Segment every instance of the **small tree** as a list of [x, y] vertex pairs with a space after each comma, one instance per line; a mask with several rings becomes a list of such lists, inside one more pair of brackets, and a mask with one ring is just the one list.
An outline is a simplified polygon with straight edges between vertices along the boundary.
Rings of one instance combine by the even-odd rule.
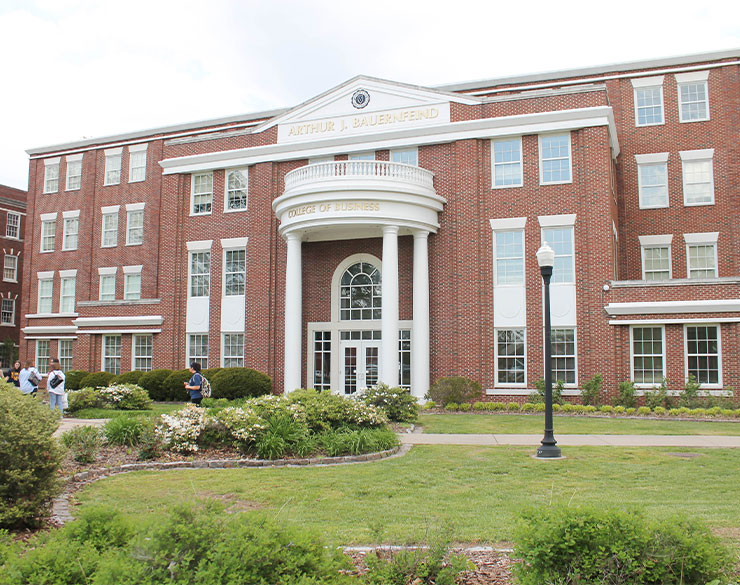
[[599, 406], [600, 404], [601, 391], [603, 380], [602, 376], [600, 374], [596, 374], [590, 379], [584, 382], [581, 397], [584, 405], [590, 405]]
[[430, 388], [427, 396], [437, 404], [443, 406], [450, 403], [465, 403], [480, 398], [482, 390], [480, 383], [468, 378], [462, 376], [440, 377]]

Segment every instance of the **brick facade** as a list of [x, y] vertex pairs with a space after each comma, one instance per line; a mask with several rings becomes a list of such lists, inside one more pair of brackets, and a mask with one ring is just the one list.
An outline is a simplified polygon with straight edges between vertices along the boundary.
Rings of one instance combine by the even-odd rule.
[[[2, 308], [3, 315], [0, 321], [0, 343], [10, 340], [18, 346], [20, 338], [21, 304], [23, 289], [24, 231], [26, 227], [26, 202], [27, 192], [0, 184], [0, 242], [3, 253], [3, 269], [2, 288], [0, 288], [0, 298], [4, 304]], [[0, 366], [4, 368], [10, 367], [9, 358], [4, 352], [0, 352]]]

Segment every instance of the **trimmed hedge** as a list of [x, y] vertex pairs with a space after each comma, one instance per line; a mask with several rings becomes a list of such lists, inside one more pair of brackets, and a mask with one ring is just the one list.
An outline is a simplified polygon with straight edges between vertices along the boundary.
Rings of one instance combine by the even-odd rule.
[[167, 395], [163, 388], [163, 382], [172, 372], [172, 370], [166, 369], [155, 369], [142, 375], [138, 383], [138, 384], [146, 390], [151, 398], [156, 401], [163, 401], [168, 400]]
[[211, 383], [213, 397], [230, 399], [256, 397], [272, 393], [272, 381], [270, 377], [265, 374], [250, 368], [225, 368], [215, 374], [212, 378], [208, 378]]
[[114, 377], [111, 381], [111, 384], [134, 384], [139, 385], [139, 380], [146, 372], [138, 370], [134, 370], [132, 371], [126, 372]]
[[82, 370], [71, 370], [65, 373], [65, 390], [78, 390], [82, 388], [81, 382], [90, 372]]
[[84, 376], [80, 382], [80, 388], [91, 387], [107, 387], [115, 376], [113, 373], [107, 372], [94, 372]]
[[189, 381], [192, 375], [188, 369], [174, 370], [166, 377], [162, 383], [162, 388], [163, 400], [176, 401], [186, 401], [190, 399], [189, 391], [184, 389], [184, 383]]
[[482, 396], [482, 388], [479, 383], [471, 379], [462, 376], [440, 377], [430, 388], [428, 392], [428, 397], [436, 403], [444, 405], [451, 403], [460, 404], [469, 402]]

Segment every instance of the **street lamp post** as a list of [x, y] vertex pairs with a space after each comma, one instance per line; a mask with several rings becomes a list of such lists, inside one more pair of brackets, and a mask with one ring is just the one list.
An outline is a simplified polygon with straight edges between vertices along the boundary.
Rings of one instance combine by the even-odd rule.
[[561, 458], [561, 450], [557, 445], [553, 431], [552, 384], [551, 330], [550, 307], [550, 282], [553, 270], [555, 255], [554, 250], [545, 242], [536, 253], [537, 258], [544, 284], [544, 313], [545, 387], [545, 425], [544, 436], [536, 453], [536, 458]]

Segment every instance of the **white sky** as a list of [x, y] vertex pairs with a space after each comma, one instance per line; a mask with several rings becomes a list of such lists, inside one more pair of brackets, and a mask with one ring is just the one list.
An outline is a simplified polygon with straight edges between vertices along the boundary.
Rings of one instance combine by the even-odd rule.
[[0, 0], [0, 60], [3, 82], [0, 88], [0, 184], [26, 189], [29, 161], [24, 149], [191, 121], [293, 106], [360, 74], [427, 86], [726, 49], [740, 47], [740, 2], [731, 0], [610, 0], [521, 1], [425, 0]]

